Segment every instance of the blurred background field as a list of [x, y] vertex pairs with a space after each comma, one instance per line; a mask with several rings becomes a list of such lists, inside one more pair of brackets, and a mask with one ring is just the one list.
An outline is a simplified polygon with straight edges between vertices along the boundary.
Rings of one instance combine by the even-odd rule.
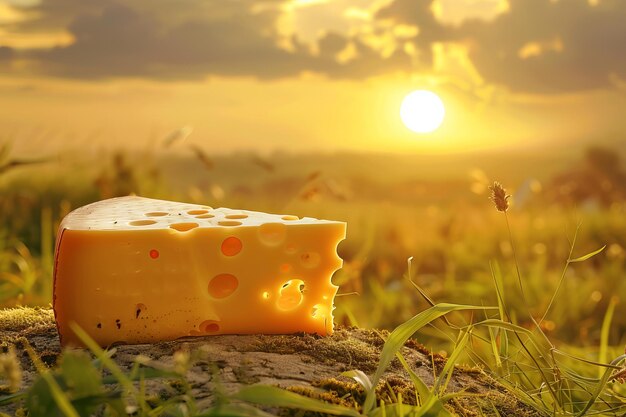
[[[351, 153], [236, 153], [216, 155], [186, 140], [171, 146], [160, 145], [135, 151], [104, 150], [84, 152], [72, 150], [35, 159], [20, 153], [5, 140], [0, 158], [0, 306], [50, 305], [54, 239], [60, 219], [72, 209], [97, 200], [132, 193], [147, 197], [185, 201], [210, 205], [348, 221], [348, 237], [338, 248], [345, 265], [332, 279], [340, 288], [334, 315], [337, 323], [390, 329], [429, 306], [407, 279], [407, 259], [413, 256], [412, 277], [435, 301], [483, 305], [497, 305], [491, 269], [501, 270], [505, 299], [513, 312], [527, 309], [518, 293], [513, 253], [503, 214], [496, 211], [488, 197], [488, 185], [498, 179], [513, 196], [508, 215], [526, 294], [526, 303], [535, 317], [540, 317], [546, 309], [568, 257], [571, 240], [579, 223], [581, 227], [572, 257], [579, 256], [606, 245], [604, 252], [586, 262], [572, 265], [542, 328], [557, 345], [573, 345], [586, 350], [590, 359], [596, 360], [602, 322], [610, 302], [617, 305], [608, 341], [613, 346], [626, 344], [626, 314], [619, 313], [626, 297], [626, 147], [623, 142], [534, 151], [505, 151], [462, 154], [415, 155]], [[418, 336], [425, 345], [437, 349], [449, 348], [448, 335], [435, 324]]]

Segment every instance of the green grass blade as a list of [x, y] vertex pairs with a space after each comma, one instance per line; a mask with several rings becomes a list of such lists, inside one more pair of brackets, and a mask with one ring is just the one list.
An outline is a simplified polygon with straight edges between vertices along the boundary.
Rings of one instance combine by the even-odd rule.
[[26, 392], [20, 392], [16, 393], [0, 397], [0, 406], [12, 403], [20, 400], [26, 396]]
[[532, 335], [531, 331], [523, 327], [498, 319], [487, 319], [476, 323], [472, 325], [473, 327], [480, 326], [485, 326], [499, 328], [519, 333], [524, 333], [528, 335]]
[[489, 333], [489, 339], [490, 345], [496, 364], [496, 368], [498, 369], [502, 368], [502, 362], [497, 344], [496, 337], [497, 337], [493, 328], [489, 327], [488, 329]]
[[457, 359], [466, 347], [473, 328], [472, 326], [462, 333], [451, 355], [447, 360], [445, 365], [432, 390], [439, 395], [444, 393], [451, 378]]
[[[598, 361], [601, 363], [606, 363], [608, 359], [607, 355], [608, 349], [608, 343], [610, 331], [611, 324], [617, 302], [617, 297], [612, 297], [607, 308], [602, 324], [601, 331], [600, 339], [599, 354]], [[598, 368], [598, 377], [602, 376], [603, 372], [602, 368]]]
[[410, 367], [400, 352], [397, 352], [396, 356], [399, 360], [405, 370], [408, 374], [414, 386], [416, 393], [417, 398], [416, 399], [417, 404], [424, 404], [429, 397], [431, 396], [431, 392], [427, 386], [422, 380]]
[[335, 415], [352, 416], [356, 417], [361, 415], [356, 410], [338, 405], [326, 403], [322, 401], [307, 397], [276, 387], [264, 385], [253, 385], [241, 389], [233, 398], [251, 403], [268, 406], [278, 407], [295, 408], [301, 410]]
[[[419, 313], [412, 318], [397, 327], [393, 331], [389, 336], [385, 344], [381, 353], [379, 364], [372, 378], [372, 385], [375, 388], [382, 375], [391, 362], [395, 355], [415, 332], [432, 321], [444, 315], [453, 311], [472, 310], [485, 310], [496, 309], [496, 307], [488, 307], [443, 303], [439, 303]], [[375, 399], [374, 388], [367, 395], [364, 407], [366, 413], [370, 411], [374, 405]]]
[[[611, 368], [607, 368], [604, 373], [601, 379], [596, 386], [596, 388], [592, 394], [592, 396], [589, 400], [585, 406], [577, 416], [580, 417], [586, 415], [587, 411], [591, 408], [605, 388], [613, 371]], [[621, 355], [611, 362], [611, 365], [618, 365], [622, 363], [626, 358], [626, 354]]]
[[[416, 417], [430, 416], [447, 417], [451, 417], [451, 414], [447, 411], [443, 405], [444, 402], [433, 393], [419, 377], [409, 366], [401, 353], [399, 351], [396, 355], [402, 365], [409, 375], [414, 385], [416, 392], [419, 396], [417, 408], [411, 408], [409, 415]], [[410, 413], [415, 410], [414, 414]]]
[[606, 245], [605, 245], [600, 248], [594, 251], [580, 257], [573, 259], [568, 260], [569, 263], [582, 262], [598, 254], [603, 251], [606, 247]]
[[[502, 276], [498, 262], [494, 264], [489, 263], [492, 277], [496, 291], [500, 320], [504, 322], [507, 320], [508, 316], [506, 309], [504, 294], [502, 290], [503, 286]], [[509, 349], [508, 336], [506, 332], [500, 332], [500, 353], [497, 360], [501, 362], [500, 357], [504, 357], [505, 358], [509, 356]]]

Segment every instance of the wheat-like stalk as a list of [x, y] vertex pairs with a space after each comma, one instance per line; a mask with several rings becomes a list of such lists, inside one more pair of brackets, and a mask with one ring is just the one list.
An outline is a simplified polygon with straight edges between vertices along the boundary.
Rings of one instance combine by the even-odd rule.
[[494, 202], [497, 210], [501, 212], [506, 212], [509, 207], [509, 202], [508, 200], [511, 196], [506, 193], [506, 191], [498, 181], [494, 181], [493, 185], [489, 186], [491, 193], [490, 199]]

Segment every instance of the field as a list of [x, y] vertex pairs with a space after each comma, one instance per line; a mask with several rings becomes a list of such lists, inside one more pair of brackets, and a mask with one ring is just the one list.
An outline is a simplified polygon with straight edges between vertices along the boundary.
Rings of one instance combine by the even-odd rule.
[[[607, 369], [596, 364], [610, 362], [624, 353], [626, 326], [623, 302], [626, 297], [626, 147], [557, 149], [462, 155], [411, 156], [367, 154], [250, 154], [211, 155], [199, 147], [157, 148], [131, 152], [100, 151], [86, 154], [75, 150], [31, 164], [11, 166], [10, 161], [16, 159], [7, 143], [0, 158], [0, 307], [47, 306], [51, 303], [51, 276], [55, 235], [60, 219], [75, 207], [100, 199], [133, 193], [147, 197], [347, 221], [348, 237], [338, 248], [345, 265], [332, 279], [340, 288], [336, 302], [335, 323], [391, 330], [437, 303], [499, 307], [494, 310], [450, 313], [447, 320], [432, 320], [413, 336], [428, 348], [461, 363], [481, 366], [542, 412], [558, 415], [575, 415], [581, 412], [622, 413], [625, 393], [620, 381], [621, 359]], [[500, 181], [512, 197], [507, 213], [496, 210], [489, 198], [492, 181]]]

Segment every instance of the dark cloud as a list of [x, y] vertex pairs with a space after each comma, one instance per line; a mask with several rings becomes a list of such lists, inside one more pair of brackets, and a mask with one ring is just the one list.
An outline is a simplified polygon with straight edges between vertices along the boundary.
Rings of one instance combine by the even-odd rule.
[[7, 60], [11, 59], [14, 55], [14, 51], [12, 48], [4, 46], [0, 46], [0, 61]]
[[443, 25], [436, 19], [431, 10], [432, 0], [396, 0], [380, 10], [376, 14], [376, 18], [380, 20], [389, 19], [397, 23], [417, 26], [419, 30], [419, 35], [416, 39], [416, 43], [420, 46], [429, 47], [432, 42], [450, 40], [454, 35], [450, 28]]
[[[28, 11], [39, 17], [25, 24], [25, 30], [36, 30], [52, 25], [41, 16], [49, 16], [52, 21], [63, 24], [76, 40], [72, 44], [47, 50], [30, 52], [26, 58], [36, 61], [41, 71], [59, 76], [81, 78], [105, 78], [127, 76], [180, 79], [201, 78], [211, 75], [239, 75], [272, 78], [294, 76], [304, 71], [316, 71], [332, 77], [365, 77], [390, 71], [411, 69], [411, 62], [406, 54], [384, 58], [368, 46], [358, 42], [358, 56], [348, 64], [339, 64], [334, 56], [352, 40], [339, 35], [328, 35], [320, 46], [322, 54], [314, 55], [294, 37], [289, 51], [278, 46], [277, 20], [281, 13], [279, 1], [260, 3], [254, 1], [186, 0], [176, 3], [177, 8], [171, 8], [172, 2], [165, 0], [149, 0], [132, 2], [133, 7], [110, 0], [87, 1], [83, 4], [78, 0], [44, 0], [41, 5]], [[75, 13], [70, 20], [66, 17], [72, 9]], [[254, 7], [263, 6], [259, 11]]]
[[[377, 23], [386, 22], [418, 26], [418, 34], [410, 40], [419, 52], [419, 61], [412, 59], [400, 48], [386, 58], [361, 40], [358, 35], [327, 34], [318, 40], [318, 55], [294, 36], [289, 50], [279, 47], [276, 26], [284, 0], [263, 1], [255, 0], [136, 0], [129, 2], [110, 0], [43, 0], [38, 5], [23, 9], [31, 18], [5, 25], [4, 29], [15, 32], [42, 32], [64, 28], [73, 35], [75, 42], [67, 46], [20, 53], [0, 46], [0, 60], [24, 59], [40, 72], [59, 76], [84, 78], [145, 77], [164, 79], [197, 79], [212, 75], [230, 76], [239, 75], [272, 78], [295, 76], [304, 71], [312, 71], [336, 78], [362, 78], [391, 72], [428, 70], [432, 68], [432, 44], [436, 42], [465, 42], [469, 47], [469, 58], [485, 80], [520, 92], [551, 93], [610, 87], [612, 77], [626, 77], [626, 0], [601, 0], [597, 6], [590, 6], [587, 0], [509, 0], [510, 10], [489, 21], [470, 20], [456, 26], [446, 26], [436, 19], [431, 10], [432, 0], [395, 0], [375, 13], [375, 30], [390, 30]], [[357, 52], [352, 59], [342, 63], [337, 62], [336, 56], [348, 47]], [[521, 54], [525, 49], [532, 53]]]
[[320, 51], [321, 55], [325, 57], [333, 57], [337, 54], [343, 50], [349, 45], [349, 41], [346, 37], [333, 32], [326, 34], [319, 39], [318, 44]]
[[[475, 20], [467, 21], [458, 27], [444, 26], [435, 19], [430, 10], [431, 0], [396, 0], [380, 12], [377, 17], [391, 19], [398, 23], [418, 25], [419, 33], [413, 41], [422, 47], [433, 42], [466, 41], [470, 47], [470, 59], [484, 79], [488, 82], [505, 86], [515, 91], [538, 93], [553, 93], [610, 87], [612, 74], [626, 79], [626, 0], [601, 0], [598, 5], [592, 6], [585, 0], [509, 0], [510, 10], [489, 21]], [[520, 51], [534, 43], [544, 47], [539, 53], [524, 56]]]
[[33, 5], [20, 5], [17, 1], [12, 7], [18, 9], [25, 18], [24, 20], [3, 23], [2, 27], [9, 31], [14, 31], [22, 33], [44, 33], [66, 27], [72, 20], [75, 16], [86, 13], [92, 13], [101, 10], [103, 4], [98, 0], [45, 0]]
[[[543, 93], [582, 90], [609, 87], [611, 74], [626, 78], [626, 2], [619, 0], [602, 0], [598, 6], [590, 6], [586, 0], [572, 0], [553, 2], [546, 0], [511, 0], [510, 13], [504, 14], [492, 22], [470, 22], [460, 28], [462, 35], [473, 41], [470, 57], [480, 73], [489, 81], [505, 85], [514, 90]], [[557, 42], [560, 47], [544, 50], [541, 54], [524, 57], [520, 56], [520, 50], [532, 42], [538, 43]]]
[[[76, 41], [70, 45], [36, 53], [34, 57], [46, 64], [45, 68], [56, 75], [72, 77], [99, 78], [122, 76], [143, 76], [163, 78], [198, 78], [210, 74], [273, 76], [294, 75], [298, 53], [290, 53], [277, 47], [273, 36], [262, 31], [271, 30], [277, 11], [251, 13], [247, 7], [225, 7], [212, 18], [191, 17], [187, 20], [170, 26], [161, 15], [109, 1], [100, 1], [104, 6], [97, 12], [79, 14], [66, 26]], [[243, 6], [245, 2], [235, 2]]]
[[439, 42], [450, 40], [453, 35], [450, 29], [438, 22], [431, 10], [431, 6], [432, 0], [396, 0], [380, 10], [376, 14], [376, 18], [380, 20], [390, 20], [397, 23], [413, 26], [417, 26], [419, 32], [418, 36], [413, 39], [413, 42], [420, 52], [420, 60], [425, 64], [432, 65], [433, 59], [432, 51], [431, 47], [433, 42]]

